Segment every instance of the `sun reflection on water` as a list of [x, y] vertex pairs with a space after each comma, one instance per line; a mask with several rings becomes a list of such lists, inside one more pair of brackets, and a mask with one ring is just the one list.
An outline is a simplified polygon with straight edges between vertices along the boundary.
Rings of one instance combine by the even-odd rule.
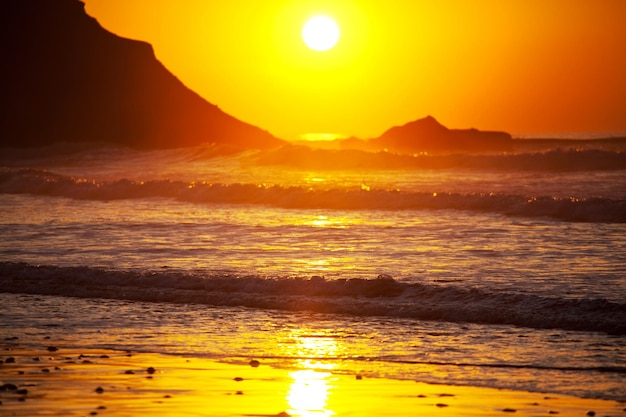
[[342, 345], [341, 340], [336, 334], [319, 333], [309, 329], [301, 328], [292, 330], [291, 335], [283, 346], [288, 356], [297, 358], [296, 363], [299, 370], [289, 373], [293, 380], [286, 398], [289, 407], [288, 414], [302, 416], [330, 416], [336, 414], [327, 406], [333, 388], [331, 371], [337, 367], [337, 360], [325, 361], [325, 359], [335, 359], [341, 356], [345, 349]]
[[330, 388], [329, 379], [331, 374], [327, 372], [322, 372], [311, 370], [292, 371], [290, 375], [294, 380], [287, 395], [287, 401], [290, 408], [288, 411], [289, 415], [295, 415], [307, 417], [320, 416], [330, 416], [336, 414], [331, 410], [327, 409], [327, 404]]

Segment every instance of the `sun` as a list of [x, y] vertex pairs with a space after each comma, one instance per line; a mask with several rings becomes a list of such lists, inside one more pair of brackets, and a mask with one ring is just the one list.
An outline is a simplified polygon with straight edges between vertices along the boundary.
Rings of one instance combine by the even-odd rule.
[[333, 19], [329, 17], [320, 15], [310, 18], [305, 24], [302, 30], [302, 37], [306, 45], [310, 48], [317, 51], [325, 51], [334, 47], [340, 39], [340, 32], [339, 27]]

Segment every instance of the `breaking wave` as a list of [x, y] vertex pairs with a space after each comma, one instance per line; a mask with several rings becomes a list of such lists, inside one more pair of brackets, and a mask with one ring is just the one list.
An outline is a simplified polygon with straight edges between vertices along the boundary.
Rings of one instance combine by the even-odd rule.
[[380, 316], [439, 321], [510, 325], [544, 329], [553, 328], [584, 331], [596, 331], [619, 335], [626, 335], [626, 304], [599, 299], [576, 300], [462, 287], [400, 282], [388, 276], [380, 276], [374, 279], [346, 279], [330, 280], [320, 277], [282, 279], [253, 276], [215, 275], [209, 276], [191, 272], [169, 271], [124, 271], [85, 267], [38, 266], [22, 263], [0, 262], [0, 275], [3, 281], [2, 292], [67, 296], [85, 298], [102, 298], [154, 302], [189, 303], [223, 306], [236, 306], [293, 311], [308, 311], [359, 316]]
[[39, 169], [2, 168], [0, 172], [0, 193], [40, 195], [92, 200], [111, 200], [141, 198], [169, 198], [181, 201], [204, 204], [257, 204], [285, 208], [301, 208], [357, 210], [430, 210], [451, 209], [493, 213], [515, 216], [532, 217], [547, 217], [563, 221], [580, 222], [603, 222], [626, 223], [626, 200], [600, 197], [588, 198], [564, 198], [548, 196], [529, 196], [501, 193], [484, 193], [416, 192], [384, 189], [352, 188], [316, 189], [300, 186], [261, 185], [236, 183], [230, 184], [160, 180], [138, 182], [125, 179], [112, 181], [98, 181], [62, 175]]
[[[599, 145], [593, 141], [571, 141], [563, 143], [545, 141], [544, 146], [552, 145], [551, 149], [532, 150], [532, 145], [527, 145], [530, 149], [522, 152], [503, 154], [436, 154], [420, 153], [412, 155], [387, 152], [369, 152], [358, 150], [345, 150], [311, 149], [305, 146], [285, 146], [272, 150], [259, 153], [256, 163], [262, 166], [270, 166], [275, 165], [296, 167], [304, 169], [331, 169], [335, 170], [350, 169], [467, 169], [472, 170], [569, 172], [619, 170], [626, 169], [626, 138], [615, 139], [613, 144], [616, 149], [606, 149], [588, 148]], [[537, 141], [527, 141], [537, 145]]]

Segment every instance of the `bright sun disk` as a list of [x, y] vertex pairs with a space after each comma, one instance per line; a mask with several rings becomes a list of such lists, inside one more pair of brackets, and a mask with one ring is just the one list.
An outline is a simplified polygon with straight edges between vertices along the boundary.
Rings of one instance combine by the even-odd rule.
[[305, 24], [302, 31], [302, 37], [306, 45], [310, 48], [317, 51], [325, 51], [330, 49], [335, 46], [339, 39], [340, 35], [340, 31], [338, 25], [332, 18], [325, 16], [316, 16], [309, 19]]

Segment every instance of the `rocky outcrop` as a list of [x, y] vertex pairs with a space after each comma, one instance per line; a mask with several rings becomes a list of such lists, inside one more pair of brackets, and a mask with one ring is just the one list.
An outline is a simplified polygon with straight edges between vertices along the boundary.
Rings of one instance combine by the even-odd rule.
[[83, 3], [77, 0], [3, 0], [0, 5], [0, 145], [13, 147], [38, 146], [59, 142], [86, 143], [103, 142], [142, 148], [166, 148], [215, 143], [237, 148], [270, 148], [284, 143], [267, 132], [230, 116], [189, 89], [158, 61], [149, 43], [122, 38], [103, 29], [96, 20], [86, 14]]
[[356, 141], [352, 139], [341, 144], [344, 149], [383, 150], [398, 153], [418, 153], [422, 152], [441, 153], [466, 152], [499, 152], [512, 150], [512, 137], [506, 132], [482, 131], [475, 129], [448, 129], [431, 116], [410, 122], [402, 126], [393, 127], [385, 132], [380, 137], [364, 141]]

